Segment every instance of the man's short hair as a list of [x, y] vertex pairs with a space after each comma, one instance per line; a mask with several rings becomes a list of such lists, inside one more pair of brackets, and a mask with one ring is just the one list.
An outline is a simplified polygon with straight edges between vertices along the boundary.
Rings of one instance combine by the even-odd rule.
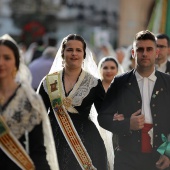
[[155, 35], [151, 32], [148, 30], [144, 30], [139, 32], [135, 35], [135, 37], [133, 43], [133, 47], [135, 45], [137, 41], [142, 40], [150, 40], [154, 42], [156, 46], [156, 39], [157, 39]]
[[166, 39], [167, 40], [168, 48], [170, 45], [170, 39], [167, 34], [159, 34], [155, 36], [158, 38], [156, 39]]

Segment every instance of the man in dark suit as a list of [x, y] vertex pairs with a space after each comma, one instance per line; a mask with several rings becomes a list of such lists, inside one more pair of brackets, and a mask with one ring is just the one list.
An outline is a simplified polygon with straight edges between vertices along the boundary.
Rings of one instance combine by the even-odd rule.
[[155, 59], [157, 58], [159, 50], [157, 48], [155, 35], [147, 30], [146, 31], [142, 31], [136, 34], [133, 44], [132, 55], [135, 59], [136, 65], [135, 69], [122, 75], [115, 77], [115, 78], [107, 92], [106, 96], [98, 117], [99, 124], [104, 128], [118, 135], [118, 146], [115, 151], [114, 170], [154, 170], [158, 169], [163, 170], [169, 167], [170, 161], [166, 155], [161, 155], [157, 150], [159, 146], [163, 143], [161, 136], [162, 134], [167, 137], [170, 133], [170, 76], [164, 73], [155, 70]]
[[168, 57], [170, 50], [170, 40], [168, 36], [169, 35], [163, 34], [159, 34], [155, 37], [157, 37], [157, 47], [159, 50], [159, 54], [157, 59], [156, 60], [156, 66], [157, 70], [158, 70], [165, 73], [170, 74], [170, 61], [168, 61]]

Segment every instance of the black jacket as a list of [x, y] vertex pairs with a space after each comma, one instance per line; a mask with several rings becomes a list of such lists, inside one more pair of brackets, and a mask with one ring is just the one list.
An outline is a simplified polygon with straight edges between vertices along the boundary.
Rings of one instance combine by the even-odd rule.
[[[142, 107], [142, 100], [139, 89], [135, 74], [133, 69], [132, 71], [116, 77], [114, 81], [111, 85], [107, 92], [106, 97], [103, 104], [98, 117], [99, 124], [104, 128], [115, 133], [119, 135], [119, 146], [125, 150], [129, 151], [140, 152], [141, 150], [141, 130], [134, 131], [130, 131], [130, 119], [131, 115]], [[157, 78], [153, 91], [151, 98], [150, 104], [153, 121], [153, 153], [158, 159], [159, 153], [155, 150], [163, 143], [161, 138], [161, 134], [164, 134], [166, 137], [170, 132], [170, 76], [164, 73], [157, 71], [156, 70], [155, 74]], [[113, 115], [117, 112], [124, 115], [125, 119], [122, 121], [113, 121]]]
[[165, 73], [170, 74], [170, 61], [167, 61], [166, 68], [166, 69]]

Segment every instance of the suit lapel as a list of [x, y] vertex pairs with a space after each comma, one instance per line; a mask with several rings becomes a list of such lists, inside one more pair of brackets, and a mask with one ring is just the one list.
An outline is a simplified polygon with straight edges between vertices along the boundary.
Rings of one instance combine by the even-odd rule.
[[170, 74], [170, 61], [167, 61], [166, 68], [166, 69], [165, 73]]
[[129, 78], [127, 81], [127, 83], [125, 85], [129, 90], [139, 98], [141, 99], [141, 96], [138, 84], [136, 78], [135, 74], [135, 70], [131, 71]]
[[162, 79], [162, 78], [159, 72], [157, 71], [156, 70], [155, 74], [157, 78], [157, 80], [156, 80], [154, 88], [152, 94], [151, 99], [151, 103], [154, 99], [154, 101], [157, 99], [159, 98], [156, 96], [158, 96], [162, 93], [166, 91], [166, 87], [163, 82], [164, 82]]

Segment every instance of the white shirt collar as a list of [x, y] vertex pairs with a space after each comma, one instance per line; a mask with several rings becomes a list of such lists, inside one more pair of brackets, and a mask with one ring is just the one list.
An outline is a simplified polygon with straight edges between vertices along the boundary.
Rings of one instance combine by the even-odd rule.
[[166, 61], [160, 64], [160, 67], [157, 63], [156, 66], [157, 68], [166, 66], [168, 60], [166, 60]]
[[166, 67], [167, 63], [168, 60], [167, 59], [164, 63], [160, 64], [160, 66], [157, 64], [155, 65], [157, 70], [163, 72], [167, 71], [166, 70], [167, 65]]
[[[154, 70], [150, 76], [149, 75], [148, 79], [154, 82], [156, 81], [155, 70], [154, 68]], [[144, 77], [141, 76], [137, 71], [136, 69], [135, 74], [137, 81], [138, 82], [144, 78]]]

